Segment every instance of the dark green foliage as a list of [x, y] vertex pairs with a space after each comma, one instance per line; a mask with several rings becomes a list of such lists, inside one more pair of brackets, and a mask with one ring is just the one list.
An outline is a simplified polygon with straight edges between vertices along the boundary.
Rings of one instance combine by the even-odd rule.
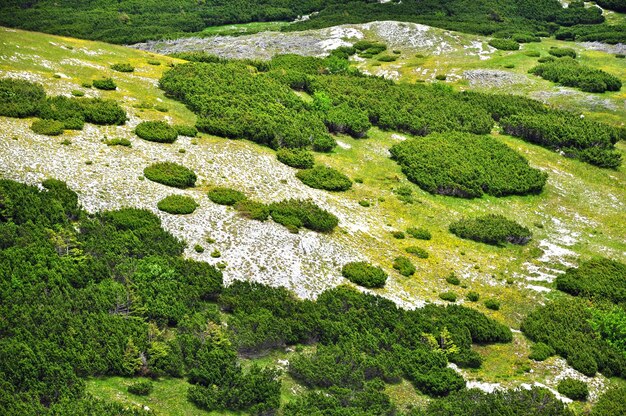
[[198, 206], [197, 202], [192, 198], [187, 196], [177, 195], [170, 195], [158, 202], [157, 206], [159, 210], [164, 211], [171, 214], [190, 214], [194, 212]]
[[404, 232], [400, 231], [392, 231], [391, 233], [393, 237], [393, 238], [398, 239], [405, 239], [405, 235]]
[[93, 80], [92, 83], [93, 87], [94, 87], [101, 90], [116, 90], [117, 86], [114, 81], [110, 78], [103, 78], [105, 79], [101, 79]]
[[144, 169], [144, 175], [147, 179], [169, 186], [179, 188], [187, 188], [195, 186], [195, 184], [197, 177], [195, 173], [189, 169], [181, 165], [171, 162], [161, 162], [150, 165]]
[[406, 231], [407, 234], [414, 238], [424, 240], [429, 240], [432, 238], [432, 234], [427, 230], [423, 228], [412, 227], [408, 227]]
[[425, 250], [417, 246], [408, 246], [410, 247], [406, 247], [405, 251], [408, 253], [412, 254], [419, 258], [424, 259], [428, 258], [429, 256], [428, 252]]
[[407, 277], [413, 275], [416, 271], [415, 267], [408, 258], [401, 256], [395, 258], [393, 264], [393, 268], [397, 270], [400, 274]]
[[246, 199], [246, 195], [241, 192], [233, 189], [222, 187], [218, 187], [209, 191], [208, 194], [209, 199], [213, 202], [222, 205], [227, 205], [231, 206], [237, 203]]
[[314, 157], [312, 153], [304, 149], [292, 149], [284, 148], [278, 150], [276, 154], [278, 160], [283, 163], [289, 166], [299, 169], [311, 169], [314, 165]]
[[[456, 275], [455, 273], [452, 273], [445, 278], [446, 282], [453, 285], [460, 285], [460, 280]], [[468, 296], [469, 298], [469, 293]]]
[[392, 156], [401, 166], [408, 179], [430, 193], [469, 198], [480, 197], [485, 193], [493, 196], [520, 195], [539, 193], [545, 184], [547, 175], [529, 166], [527, 160], [504, 144], [490, 136], [478, 136], [460, 133], [449, 133], [445, 134], [433, 134], [426, 137], [407, 140], [393, 146], [390, 150]]
[[553, 62], [557, 59], [552, 56], [545, 56], [538, 59], [538, 63], [546, 63]]
[[603, 23], [605, 19], [600, 8], [596, 7], [585, 7], [584, 2], [582, 1], [573, 1], [568, 4], [568, 7], [564, 8], [557, 16], [555, 22], [560, 25], [564, 26], [585, 25], [590, 25]]
[[555, 350], [548, 345], [542, 342], [536, 342], [531, 347], [531, 352], [529, 356], [530, 359], [538, 361], [544, 361], [555, 354]]
[[320, 165], [312, 168], [299, 171], [296, 175], [296, 177], [309, 187], [332, 191], [345, 191], [351, 188], [352, 182], [347, 176], [332, 168]]
[[385, 55], [381, 55], [376, 58], [378, 61], [383, 62], [393, 62], [397, 60], [399, 58], [395, 55], [392, 55], [389, 54]]
[[178, 135], [177, 129], [162, 121], [145, 121], [138, 124], [135, 129], [135, 134], [141, 138], [150, 141], [162, 143], [172, 143], [177, 139]]
[[173, 126], [179, 136], [193, 137], [197, 137], [198, 131], [196, 127], [191, 125], [175, 125]]
[[581, 263], [578, 268], [570, 268], [564, 274], [560, 274], [556, 280], [556, 285], [559, 290], [563, 291], [575, 296], [580, 296], [592, 299], [605, 299], [617, 304], [626, 304], [626, 265], [606, 258], [599, 258], [587, 261]]
[[35, 84], [24, 80], [4, 78], [0, 80], [0, 115], [10, 117], [16, 117], [21, 118], [34, 116], [38, 115], [39, 109], [45, 99], [46, 95], [44, 89], [40, 84]]
[[107, 139], [102, 142], [108, 146], [118, 146], [131, 147], [132, 145], [131, 141], [125, 138], [115, 138], [111, 139]]
[[598, 69], [594, 69], [581, 64], [569, 57], [565, 57], [548, 63], [544, 63], [533, 68], [529, 72], [551, 81], [565, 86], [578, 88], [586, 92], [601, 93], [607, 91], [620, 91], [622, 84], [620, 79], [615, 76]]
[[604, 9], [607, 9], [623, 13], [626, 13], [626, 1], [622, 0], [597, 0], [596, 3], [598, 5]]
[[123, 108], [113, 100], [89, 99], [81, 99], [80, 101], [85, 119], [85, 121], [91, 123], [99, 125], [123, 125], [127, 119], [127, 114]]
[[235, 204], [235, 209], [243, 216], [250, 219], [261, 221], [265, 221], [269, 218], [270, 212], [269, 206], [260, 202], [245, 199], [240, 201]]
[[269, 209], [273, 220], [278, 223], [286, 227], [293, 232], [297, 232], [299, 228], [303, 227], [314, 231], [325, 232], [331, 232], [338, 224], [338, 218], [334, 215], [320, 208], [312, 202], [308, 200], [303, 200], [291, 199], [270, 204]]
[[577, 58], [577, 54], [575, 50], [570, 48], [561, 48], [553, 47], [549, 49], [549, 54], [556, 57], [569, 57], [573, 59]]
[[[541, 38], [535, 35], [527, 33], [520, 33], [512, 35], [512, 38], [515, 42], [522, 43], [541, 42]], [[527, 55], [530, 56], [534, 56], [532, 55]]]
[[39, 134], [51, 136], [57, 136], [63, 134], [65, 128], [65, 124], [59, 121], [53, 120], [43, 119], [45, 120], [38, 120], [34, 121], [31, 125], [31, 130], [36, 133]]
[[589, 41], [598, 41], [613, 44], [623, 43], [626, 42], [626, 25], [622, 24], [614, 25], [610, 25], [606, 24], [590, 25], [580, 25], [568, 28], [562, 28], [555, 33], [555, 38], [562, 40], [575, 40], [580, 42]]
[[515, 222], [500, 215], [491, 214], [471, 219], [464, 219], [451, 224], [449, 230], [458, 237], [494, 245], [502, 245], [508, 243], [525, 245], [531, 238], [532, 234], [529, 229], [520, 225]]
[[65, 129], [80, 130], [83, 128], [85, 119], [81, 101], [75, 99], [62, 96], [55, 97], [50, 97], [40, 106], [39, 117], [43, 119], [54, 120], [62, 122], [64, 125]]
[[480, 295], [477, 292], [471, 291], [467, 293], [467, 299], [471, 302], [476, 302], [480, 299]]
[[139, 381], [134, 382], [128, 386], [128, 392], [135, 395], [143, 396], [147, 396], [151, 394], [154, 388], [153, 382], [149, 380], [145, 380]]
[[127, 63], [117, 63], [112, 65], [111, 64], [111, 69], [118, 72], [129, 73], [134, 72], [134, 68], [131, 64]]
[[514, 40], [508, 39], [494, 38], [489, 41], [489, 45], [497, 49], [509, 51], [519, 50], [520, 46], [518, 42]]
[[590, 413], [591, 416], [608, 416], [626, 414], [626, 387], [612, 387], [603, 394], [600, 397]]
[[588, 385], [583, 381], [571, 378], [566, 378], [561, 380], [558, 384], [557, 389], [559, 393], [573, 400], [578, 400], [585, 401], [589, 394]]
[[341, 270], [343, 276], [352, 282], [361, 286], [369, 288], [379, 288], [384, 286], [388, 276], [380, 267], [373, 266], [366, 262], [352, 262], [344, 265]]
[[424, 415], [435, 416], [500, 416], [504, 415], [527, 416], [573, 416], [574, 414], [567, 406], [553, 395], [547, 388], [533, 387], [529, 390], [522, 388], [486, 393], [478, 389], [461, 390], [452, 393], [445, 398], [430, 402]]
[[441, 81], [445, 81], [447, 79], [447, 75], [443, 74], [440, 74], [436, 75], [435, 79]]
[[365, 138], [371, 125], [367, 112], [358, 109], [350, 108], [346, 103], [329, 108], [322, 117], [325, 124], [330, 132], [335, 133], [347, 134], [355, 138]]
[[453, 292], [444, 292], [439, 294], [439, 298], [446, 301], [451, 302], [456, 302], [457, 298], [457, 294]]
[[495, 299], [488, 299], [484, 301], [484, 305], [489, 309], [494, 310], [496, 311], [500, 309], [500, 302]]
[[604, 124], [585, 119], [570, 113], [560, 112], [551, 112], [543, 114], [526, 114], [512, 115], [501, 120], [501, 125], [506, 133], [557, 151], [561, 150], [571, 157], [579, 158], [601, 167], [616, 168], [621, 164], [621, 155], [614, 150], [614, 145], [619, 139], [620, 133], [618, 129]]
[[608, 377], [615, 376], [626, 377], [626, 357], [620, 349], [614, 346], [600, 333], [595, 331], [593, 322], [594, 312], [586, 303], [574, 298], [564, 298], [535, 309], [523, 322], [521, 328], [525, 335], [534, 341], [543, 343], [554, 349], [555, 353], [566, 359], [570, 366], [588, 376], [593, 376], [598, 371]]

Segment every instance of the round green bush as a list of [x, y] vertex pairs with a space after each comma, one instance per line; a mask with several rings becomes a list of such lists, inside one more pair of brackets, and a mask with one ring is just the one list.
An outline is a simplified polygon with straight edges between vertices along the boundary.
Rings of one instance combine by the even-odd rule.
[[222, 187], [218, 187], [213, 189], [208, 192], [208, 196], [211, 201], [217, 204], [231, 206], [237, 203], [246, 199], [246, 195], [241, 192], [233, 189]]
[[471, 291], [467, 293], [467, 299], [472, 302], [476, 302], [479, 300], [480, 296], [477, 292]]
[[133, 383], [128, 386], [128, 392], [135, 395], [146, 396], [150, 395], [154, 387], [152, 381], [147, 380], [143, 381], [138, 381]]
[[135, 134], [141, 138], [150, 141], [162, 143], [172, 143], [178, 138], [178, 131], [173, 127], [162, 121], [146, 121], [138, 124], [135, 129]]
[[573, 400], [586, 401], [589, 394], [588, 385], [583, 381], [571, 378], [565, 378], [558, 383], [557, 390], [559, 393]]
[[548, 51], [550, 55], [557, 57], [570, 57], [574, 59], [578, 56], [575, 50], [571, 48], [561, 48], [553, 47]]
[[393, 237], [393, 238], [398, 239], [405, 239], [405, 235], [404, 232], [400, 231], [392, 231], [391, 233]]
[[455, 273], [452, 273], [446, 277], [446, 282], [453, 285], [460, 285], [460, 279], [457, 277]]
[[329, 135], [324, 135], [314, 138], [312, 145], [314, 151], [327, 153], [330, 152], [335, 148], [337, 144], [335, 140]]
[[414, 255], [418, 257], [419, 258], [425, 259], [429, 257], [429, 255], [427, 251], [419, 247], [415, 246], [410, 246], [405, 249], [406, 252]]
[[186, 188], [193, 187], [197, 179], [196, 173], [181, 165], [171, 162], [160, 162], [150, 165], [144, 169], [144, 176], [149, 180], [169, 186], [183, 189]]
[[592, 409], [590, 416], [605, 416], [626, 415], [626, 386], [622, 386], [620, 387], [614, 387], [609, 389], [600, 397], [595, 405]]
[[406, 231], [407, 234], [414, 238], [424, 240], [431, 240], [432, 236], [430, 232], [426, 229], [413, 227], [409, 227]]
[[127, 119], [127, 113], [118, 103], [112, 100], [90, 99], [80, 99], [80, 102], [86, 122], [87, 122], [99, 125], [123, 125]]
[[247, 218], [260, 221], [264, 221], [268, 219], [270, 214], [269, 206], [260, 202], [245, 199], [236, 203], [235, 208], [241, 215]]
[[439, 74], [435, 76], [435, 79], [441, 81], [445, 81], [447, 79], [447, 75], [445, 74]]
[[444, 292], [439, 294], [439, 298], [446, 301], [451, 302], [456, 302], [457, 298], [457, 297], [456, 293], [452, 292]]
[[396, 56], [387, 54], [385, 55], [381, 55], [377, 57], [377, 60], [380, 62], [393, 62], [397, 60], [399, 58]]
[[408, 258], [401, 256], [395, 258], [393, 264], [393, 268], [397, 270], [402, 275], [407, 277], [412, 275], [416, 272], [416, 268]]
[[312, 153], [304, 149], [296, 149], [282, 148], [277, 151], [276, 155], [278, 160], [282, 163], [291, 167], [299, 169], [311, 169], [314, 165], [314, 157]]
[[115, 138], [111, 139], [105, 140], [102, 142], [108, 146], [118, 146], [131, 147], [132, 145], [131, 141], [125, 138]]
[[491, 214], [471, 219], [464, 219], [456, 222], [450, 225], [449, 230], [458, 237], [488, 244], [495, 245], [501, 245], [507, 242], [522, 245], [527, 243], [531, 238], [532, 234], [529, 229], [518, 224], [500, 215]]
[[297, 232], [299, 228], [304, 227], [314, 231], [323, 232], [331, 232], [338, 224], [338, 218], [334, 215], [320, 208], [312, 202], [308, 200], [304, 200], [291, 199], [270, 204], [270, 212], [273, 220], [278, 223], [285, 226], [292, 232]]
[[31, 125], [31, 130], [36, 133], [39, 134], [51, 136], [57, 136], [63, 133], [66, 125], [62, 122], [54, 120], [45, 120], [38, 120], [34, 121]]
[[0, 79], [0, 116], [23, 118], [37, 115], [40, 107], [43, 103], [46, 97], [46, 93], [40, 84], [36, 84], [23, 80], [8, 78]]
[[494, 310], [496, 311], [500, 309], [500, 302], [494, 299], [486, 299], [484, 303], [485, 307], [486, 307], [489, 309]]
[[299, 171], [295, 176], [299, 179], [306, 185], [316, 189], [320, 189], [332, 191], [345, 191], [351, 188], [352, 182], [347, 176], [332, 168], [324, 166], [317, 166], [312, 168]]
[[531, 346], [531, 353], [529, 354], [529, 358], [536, 361], [544, 361], [555, 354], [555, 350], [550, 346], [542, 342], [537, 342]]
[[117, 63], [110, 66], [112, 70], [119, 72], [127, 73], [134, 72], [134, 68], [131, 64], [127, 63]]
[[101, 79], [95, 80], [94, 79], [92, 83], [94, 87], [101, 90], [116, 90], [117, 86], [114, 81], [110, 78], [104, 78], [106, 79]]
[[514, 40], [508, 39], [503, 39], [495, 38], [490, 40], [488, 44], [496, 49], [510, 51], [519, 50], [520, 46], [519, 43]]
[[192, 125], [175, 125], [173, 126], [176, 130], [179, 136], [193, 137], [197, 137], [198, 131], [196, 127]]
[[197, 202], [192, 198], [187, 196], [177, 195], [170, 195], [158, 202], [157, 206], [159, 210], [172, 214], [190, 214], [194, 212], [198, 206]]
[[384, 286], [388, 276], [380, 267], [376, 267], [366, 262], [352, 262], [344, 265], [341, 270], [342, 274], [345, 278], [358, 285], [369, 288], [379, 288]]

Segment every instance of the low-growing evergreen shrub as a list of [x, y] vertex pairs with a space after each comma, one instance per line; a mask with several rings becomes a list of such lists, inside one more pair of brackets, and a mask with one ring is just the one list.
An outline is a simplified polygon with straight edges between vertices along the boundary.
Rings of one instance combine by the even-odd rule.
[[144, 169], [144, 176], [149, 180], [169, 186], [183, 189], [195, 186], [195, 184], [197, 177], [195, 173], [189, 169], [181, 165], [171, 162], [160, 162], [150, 165]]
[[484, 304], [486, 308], [496, 311], [500, 309], [500, 303], [498, 300], [494, 299], [488, 299], [486, 300], [485, 300]]
[[159, 121], [145, 121], [138, 124], [135, 129], [135, 134], [145, 140], [162, 143], [172, 143], [178, 138], [178, 131], [176, 129], [165, 122]]
[[453, 285], [460, 285], [460, 279], [456, 276], [457, 275], [453, 272], [446, 277], [446, 282]]
[[435, 76], [435, 79], [441, 81], [445, 81], [447, 79], [447, 75], [445, 74], [439, 74]]
[[99, 125], [123, 125], [127, 119], [127, 113], [118, 103], [112, 100], [92, 99], [82, 98], [80, 102], [86, 122], [87, 122]]
[[468, 198], [481, 197], [484, 193], [495, 196], [535, 194], [541, 192], [548, 176], [539, 170], [530, 167], [527, 160], [517, 152], [490, 136], [478, 136], [466, 133], [446, 133], [444, 134], [432, 134], [426, 137], [409, 139], [395, 145], [390, 150], [393, 158], [402, 168], [408, 179], [429, 193]]
[[519, 34], [515, 34], [511, 37], [515, 42], [522, 43], [541, 42], [541, 38], [532, 34], [523, 33]]
[[573, 59], [577, 58], [577, 54], [575, 50], [570, 48], [561, 48], [553, 47], [548, 50], [550, 55], [560, 58], [561, 57], [569, 57]]
[[397, 60], [398, 58], [398, 57], [394, 55], [387, 54], [385, 55], [381, 55], [377, 57], [377, 60], [381, 62], [393, 62]]
[[490, 40], [488, 44], [493, 47], [500, 50], [510, 51], [519, 50], [520, 47], [519, 43], [514, 40], [508, 39], [495, 38]]
[[45, 91], [40, 84], [36, 84], [23, 80], [8, 78], [2, 78], [0, 81], [0, 116], [23, 118], [38, 115], [39, 110], [46, 97]]
[[311, 201], [305, 200], [290, 199], [270, 204], [270, 213], [274, 221], [285, 226], [292, 232], [297, 232], [299, 228], [304, 227], [311, 230], [321, 232], [331, 232], [338, 224], [338, 218], [334, 215], [320, 208]]
[[546, 63], [553, 62], [557, 59], [555, 57], [551, 56], [545, 56], [538, 59], [538, 63]]
[[158, 202], [157, 207], [160, 210], [172, 214], [190, 214], [194, 212], [198, 206], [197, 202], [192, 198], [187, 196], [177, 195], [170, 195]]
[[282, 148], [277, 151], [276, 155], [278, 160], [282, 163], [291, 167], [299, 169], [311, 169], [314, 165], [314, 158], [313, 154], [305, 149], [296, 149]]
[[405, 239], [405, 235], [404, 232], [400, 231], [392, 231], [391, 233], [393, 237], [393, 238], [398, 239]]
[[131, 141], [125, 138], [115, 138], [111, 139], [107, 139], [102, 142], [108, 146], [120, 146], [131, 147], [132, 145]]
[[174, 125], [173, 127], [177, 132], [179, 136], [193, 137], [197, 137], [198, 131], [196, 127], [192, 125]]
[[410, 247], [406, 247], [405, 251], [410, 254], [412, 254], [419, 258], [425, 259], [429, 257], [429, 255], [427, 251], [419, 247], [415, 246], [408, 246]]
[[241, 215], [247, 218], [260, 221], [265, 221], [269, 218], [270, 212], [269, 206], [260, 202], [255, 201], [246, 199], [236, 203], [235, 208]]
[[586, 401], [589, 394], [588, 385], [583, 381], [571, 378], [565, 378], [558, 383], [557, 390], [559, 393], [573, 400]]
[[128, 386], [128, 392], [135, 395], [143, 396], [147, 396], [151, 394], [154, 388], [153, 382], [148, 380], [144, 380], [142, 381], [138, 381], [134, 382]]
[[487, 215], [470, 219], [464, 219], [451, 224], [449, 228], [449, 231], [461, 238], [468, 239], [493, 245], [502, 245], [507, 242], [522, 245], [527, 243], [531, 238], [532, 234], [529, 229], [518, 224], [500, 215], [489, 214]]
[[590, 416], [607, 416], [622, 415], [626, 414], [626, 386], [614, 387], [608, 389], [605, 393], [601, 395], [591, 411]]
[[373, 266], [366, 262], [352, 262], [344, 265], [341, 271], [344, 277], [354, 283], [367, 288], [379, 288], [384, 286], [388, 276], [380, 267]]
[[332, 168], [325, 166], [316, 166], [312, 168], [299, 171], [296, 175], [296, 177], [309, 187], [332, 191], [345, 191], [351, 188], [352, 182], [346, 175]]
[[585, 297], [591, 299], [604, 299], [617, 304], [626, 304], [626, 265], [622, 263], [606, 258], [598, 258], [587, 261], [581, 263], [578, 268], [570, 268], [563, 274], [557, 276], [556, 283], [557, 289], [575, 296]]
[[85, 92], [81, 90], [72, 90], [71, 93], [73, 96], [78, 97], [83, 97], [85, 94]]
[[31, 130], [36, 133], [39, 134], [51, 136], [57, 136], [63, 134], [65, 127], [64, 123], [59, 121], [53, 120], [46, 119], [42, 120], [38, 120], [34, 121], [31, 125]]
[[115, 63], [110, 66], [111, 69], [118, 72], [129, 73], [134, 72], [134, 68], [131, 64], [127, 63]]
[[446, 301], [451, 302], [456, 302], [457, 298], [457, 294], [453, 292], [444, 292], [439, 294], [439, 298]]
[[529, 358], [536, 361], [544, 361], [555, 354], [555, 350], [548, 345], [542, 342], [536, 342], [531, 347], [531, 353], [529, 354]]
[[208, 196], [211, 201], [218, 204], [231, 206], [247, 198], [244, 193], [230, 188], [222, 187], [216, 187], [208, 192]]
[[114, 79], [108, 78], [104, 78], [106, 79], [101, 79], [93, 80], [92, 83], [93, 87], [94, 87], [101, 90], [116, 90], [117, 86], [113, 80]]
[[477, 292], [471, 291], [467, 293], [467, 300], [471, 301], [472, 302], [476, 302], [479, 300], [480, 296]]
[[534, 51], [530, 50], [532, 51], [526, 51], [525, 54], [526, 56], [533, 57], [537, 57], [537, 58], [541, 56], [540, 52], [538, 51]]
[[407, 277], [413, 275], [416, 271], [415, 267], [409, 259], [403, 256], [395, 257], [393, 264], [393, 268], [397, 270], [400, 274]]
[[585, 92], [600, 93], [607, 91], [618, 91], [622, 88], [622, 83], [618, 77], [601, 70], [582, 65], [570, 57], [566, 57], [557, 60], [539, 65], [529, 70], [530, 73], [537, 75], [545, 79], [565, 86], [577, 88]]
[[414, 238], [424, 240], [429, 240], [432, 238], [432, 234], [427, 230], [423, 228], [412, 227], [408, 227], [406, 231], [407, 234]]

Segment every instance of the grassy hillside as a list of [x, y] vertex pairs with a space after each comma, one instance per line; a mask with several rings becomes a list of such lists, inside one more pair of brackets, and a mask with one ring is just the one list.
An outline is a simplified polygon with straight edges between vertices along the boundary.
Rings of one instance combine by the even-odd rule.
[[[232, 140], [201, 134], [196, 138], [180, 137], [174, 145], [145, 142], [133, 134], [134, 127], [143, 120], [161, 120], [179, 124], [194, 124], [197, 117], [180, 102], [165, 97], [157, 82], [169, 66], [183, 61], [113, 45], [1, 28], [0, 76], [25, 79], [43, 84], [48, 95], [68, 95], [79, 89], [87, 96], [114, 99], [128, 111], [129, 121], [123, 126], [90, 126], [54, 138], [33, 133], [29, 127], [32, 120], [0, 117], [0, 176], [34, 184], [51, 177], [66, 181], [78, 194], [80, 203], [90, 212], [129, 206], [146, 208], [158, 214], [167, 230], [188, 242], [185, 256], [217, 265], [223, 262], [225, 283], [245, 279], [289, 288], [302, 297], [314, 297], [326, 289], [348, 281], [341, 276], [341, 266], [349, 261], [365, 260], [381, 266], [390, 275], [385, 288], [372, 291], [409, 308], [433, 302], [443, 304], [441, 292], [455, 291], [461, 303], [476, 309], [516, 330], [533, 307], [561, 295], [554, 292], [553, 279], [578, 260], [600, 255], [626, 262], [626, 220], [626, 167], [615, 170], [601, 169], [506, 135], [495, 134], [496, 138], [527, 158], [531, 166], [549, 174], [545, 190], [539, 195], [469, 200], [432, 195], [409, 183], [387, 151], [406, 136], [373, 128], [366, 140], [337, 135], [338, 146], [331, 154], [315, 154], [316, 162], [338, 169], [355, 181], [350, 191], [339, 194], [311, 189], [295, 178], [295, 170], [277, 162], [274, 151], [251, 142]], [[308, 198], [339, 217], [339, 229], [329, 235], [303, 231], [296, 235], [275, 223], [260, 223], [240, 217], [233, 209], [212, 203], [205, 193], [215, 185], [239, 189], [258, 201], [270, 202], [288, 198]], [[523, 77], [536, 60], [523, 53], [531, 48], [543, 54], [558, 41], [545, 41], [516, 52], [489, 52], [490, 59], [463, 58], [464, 49], [417, 58], [418, 48], [402, 48], [399, 61], [375, 67], [373, 59], [356, 64], [368, 71], [397, 70], [401, 80], [431, 79], [435, 73], [457, 74], [466, 69], [499, 69], [513, 63], [506, 71]], [[542, 363], [528, 360], [528, 341], [517, 333], [512, 344], [476, 347], [486, 361], [480, 370], [463, 370], [468, 381], [516, 386], [537, 381], [554, 388], [564, 372], [571, 371], [562, 359], [554, 358]], [[483, 214], [501, 214], [531, 229], [534, 236], [529, 245], [496, 247], [457, 238], [447, 230], [452, 221]], [[159, 212], [156, 203], [174, 191], [144, 179], [142, 172], [146, 165], [163, 160], [181, 163], [198, 173], [198, 187], [174, 193], [193, 197], [201, 206], [185, 218]], [[600, 96], [612, 105], [594, 106], [597, 96], [581, 93], [581, 100], [574, 101], [544, 80], [533, 78], [524, 92], [532, 95], [544, 90], [555, 94], [546, 101], [585, 112], [589, 117], [616, 123], [624, 118], [624, 91]], [[178, 414], [198, 414], [179, 401], [184, 381], [160, 381], [156, 390], [159, 403], [141, 402], [125, 393], [124, 379], [90, 380], [89, 390], [101, 397], [144, 404]], [[418, 272], [406, 278], [392, 268], [393, 260], [415, 244], [429, 252], [427, 260], [411, 256]], [[623, 75], [624, 61], [602, 52], [583, 52], [581, 60], [590, 65]], [[425, 228], [432, 233], [432, 240], [398, 239], [391, 234], [411, 227]], [[397, 385], [391, 388], [392, 396], [409, 404], [424, 402], [424, 398]], [[115, 79], [117, 91], [100, 91], [82, 85], [105, 76]], [[598, 375], [590, 387], [595, 394], [614, 382]], [[121, 73], [109, 69], [114, 63], [130, 63], [136, 68], [134, 73]], [[102, 140], [127, 138], [133, 147], [107, 146]], [[452, 75], [447, 82], [459, 88], [478, 87]], [[497, 311], [486, 308], [482, 299], [499, 298], [502, 307]], [[286, 379], [282, 394], [288, 398], [290, 390], [303, 388]], [[471, 303], [464, 299], [471, 290], [480, 293], [481, 302]], [[445, 281], [452, 272], [461, 279], [459, 287]], [[285, 358], [280, 354], [270, 357], [269, 363]], [[483, 89], [493, 91], [502, 87], [490, 84]], [[501, 89], [511, 91], [521, 88], [512, 84]], [[626, 152], [624, 141], [616, 145], [622, 153]]]

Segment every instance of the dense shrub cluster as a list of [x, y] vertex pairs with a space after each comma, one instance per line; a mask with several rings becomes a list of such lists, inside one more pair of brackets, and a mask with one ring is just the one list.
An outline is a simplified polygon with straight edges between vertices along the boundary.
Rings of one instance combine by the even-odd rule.
[[303, 183], [312, 188], [333, 191], [345, 191], [351, 188], [352, 182], [347, 176], [332, 168], [320, 165], [312, 168], [299, 171], [295, 176], [303, 182]]
[[11, 117], [29, 117], [36, 116], [46, 120], [54, 120], [63, 123], [64, 129], [71, 129], [80, 130], [85, 122], [104, 125], [123, 125], [126, 121], [126, 113], [115, 101], [84, 98], [70, 98], [62, 96], [52, 97], [47, 97], [41, 85], [28, 82], [28, 81], [6, 78], [0, 80], [0, 115]]
[[51, 136], [57, 136], [62, 134], [64, 130], [64, 123], [54, 120], [49, 120], [46, 119], [42, 120], [38, 120], [34, 121], [31, 125], [31, 130], [36, 133], [39, 134]]
[[394, 259], [393, 264], [393, 268], [397, 270], [400, 274], [407, 277], [412, 276], [416, 272], [416, 268], [408, 258], [403, 256], [399, 256]]
[[620, 139], [620, 133], [618, 129], [604, 124], [584, 119], [571, 113], [557, 112], [551, 112], [542, 114], [526, 114], [512, 115], [501, 120], [500, 124], [506, 133], [548, 148], [564, 152], [567, 156], [578, 158], [588, 163], [605, 168], [617, 168], [621, 163], [621, 154], [614, 149], [614, 144]]
[[610, 24], [606, 24], [592, 25], [582, 25], [566, 28], [562, 28], [555, 32], [555, 37], [560, 40], [575, 40], [580, 42], [587, 41], [598, 41], [611, 44], [626, 43], [626, 24], [609, 25]]
[[190, 214], [194, 212], [198, 206], [197, 202], [192, 198], [187, 196], [179, 195], [169, 195], [163, 199], [158, 202], [157, 207], [160, 210], [172, 214]]
[[255, 201], [246, 199], [240, 201], [235, 204], [235, 209], [244, 217], [251, 219], [260, 221], [264, 221], [268, 219], [270, 214], [270, 210], [268, 205]]
[[571, 378], [566, 378], [561, 380], [558, 384], [557, 389], [559, 393], [573, 400], [579, 400], [583, 401], [586, 400], [589, 394], [588, 388], [586, 383], [580, 380]]
[[361, 286], [369, 288], [379, 288], [384, 286], [388, 276], [380, 267], [373, 266], [366, 262], [352, 262], [344, 265], [341, 270], [343, 276], [352, 282]]
[[568, 57], [573, 59], [577, 58], [577, 54], [575, 50], [571, 48], [567, 48], [565, 47], [561, 48], [555, 47], [553, 47], [549, 49], [549, 54], [551, 55], [559, 58], [564, 57]]
[[463, 219], [451, 224], [449, 230], [458, 237], [494, 245], [502, 245], [506, 243], [519, 244], [526, 244], [530, 239], [532, 234], [528, 228], [524, 227], [513, 221], [508, 219], [500, 215], [490, 214], [485, 216]]
[[580, 64], [572, 58], [566, 57], [550, 62], [541, 64], [529, 70], [529, 72], [556, 83], [570, 87], [574, 87], [586, 92], [599, 93], [607, 91], [620, 91], [622, 84], [619, 78], [602, 70], [592, 68]]
[[196, 127], [192, 125], [175, 125], [173, 126], [179, 136], [193, 137], [197, 137], [198, 131]]
[[172, 143], [177, 139], [178, 135], [177, 129], [162, 121], [145, 121], [138, 124], [135, 129], [135, 134], [145, 140], [162, 143]]
[[149, 166], [144, 169], [144, 176], [149, 180], [173, 187], [180, 188], [187, 188], [195, 186], [195, 184], [197, 177], [195, 173], [189, 169], [181, 165], [171, 162], [159, 162]]
[[131, 141], [125, 138], [114, 138], [110, 139], [102, 140], [104, 141], [102, 142], [108, 146], [118, 146], [131, 147], [132, 145]]
[[622, 414], [626, 414], [626, 387], [613, 387], [600, 396], [597, 402], [592, 409], [590, 416], [608, 416]]
[[410, 246], [405, 248], [405, 251], [410, 254], [412, 254], [419, 258], [425, 259], [429, 257], [429, 255], [427, 251], [420, 247], [416, 246]]
[[314, 165], [314, 157], [312, 153], [304, 149], [290, 149], [284, 148], [278, 150], [276, 154], [278, 160], [283, 163], [289, 166], [299, 169], [311, 169]]
[[237, 204], [237, 203], [246, 199], [246, 195], [241, 192], [230, 188], [220, 187], [216, 187], [209, 191], [208, 194], [209, 199], [213, 202], [222, 205], [227, 205], [231, 206]]
[[151, 394], [154, 388], [153, 382], [149, 380], [145, 380], [139, 381], [134, 382], [128, 386], [128, 392], [135, 395], [143, 396], [147, 396]]
[[555, 353], [566, 359], [570, 366], [588, 376], [593, 376], [599, 371], [607, 377], [614, 376], [626, 377], [626, 357], [624, 351], [613, 345], [600, 333], [594, 330], [593, 320], [594, 311], [578, 299], [564, 298], [536, 309], [523, 321], [521, 329], [531, 340], [545, 344], [553, 349]]
[[413, 227], [409, 227], [406, 231], [407, 234], [414, 238], [424, 240], [429, 240], [433, 237], [430, 231], [426, 229], [422, 228]]
[[545, 183], [547, 175], [529, 166], [527, 160], [504, 144], [489, 136], [477, 136], [459, 133], [449, 133], [447, 134], [435, 134], [420, 138], [407, 140], [393, 146], [390, 150], [392, 156], [401, 166], [408, 179], [430, 193], [469, 198], [479, 197], [485, 194], [500, 196], [518, 194], [522, 195], [541, 192]]
[[127, 63], [116, 63], [111, 65], [111, 69], [118, 72], [129, 73], [134, 72], [134, 68], [131, 64]]
[[323, 232], [331, 232], [338, 224], [338, 218], [334, 215], [320, 208], [312, 202], [307, 200], [290, 199], [278, 202], [271, 203], [269, 207], [272, 219], [276, 222], [286, 227], [293, 232], [297, 232], [299, 228], [303, 227], [314, 231]]
[[93, 87], [102, 90], [116, 90], [117, 86], [113, 80], [113, 79], [109, 78], [105, 78], [103, 79], [97, 79], [92, 81], [92, 83]]
[[626, 265], [606, 258], [599, 258], [580, 263], [579, 268], [570, 268], [564, 274], [560, 274], [556, 280], [556, 285], [559, 290], [563, 291], [575, 296], [580, 296], [592, 299], [605, 299], [617, 304], [621, 304], [626, 305]]
[[493, 47], [497, 49], [504, 50], [508, 51], [519, 50], [520, 46], [517, 40], [499, 38], [495, 38], [490, 40], [488, 44]]
[[604, 9], [607, 9], [623, 13], [626, 13], [626, 2], [623, 0], [597, 0], [596, 3], [598, 5]]

